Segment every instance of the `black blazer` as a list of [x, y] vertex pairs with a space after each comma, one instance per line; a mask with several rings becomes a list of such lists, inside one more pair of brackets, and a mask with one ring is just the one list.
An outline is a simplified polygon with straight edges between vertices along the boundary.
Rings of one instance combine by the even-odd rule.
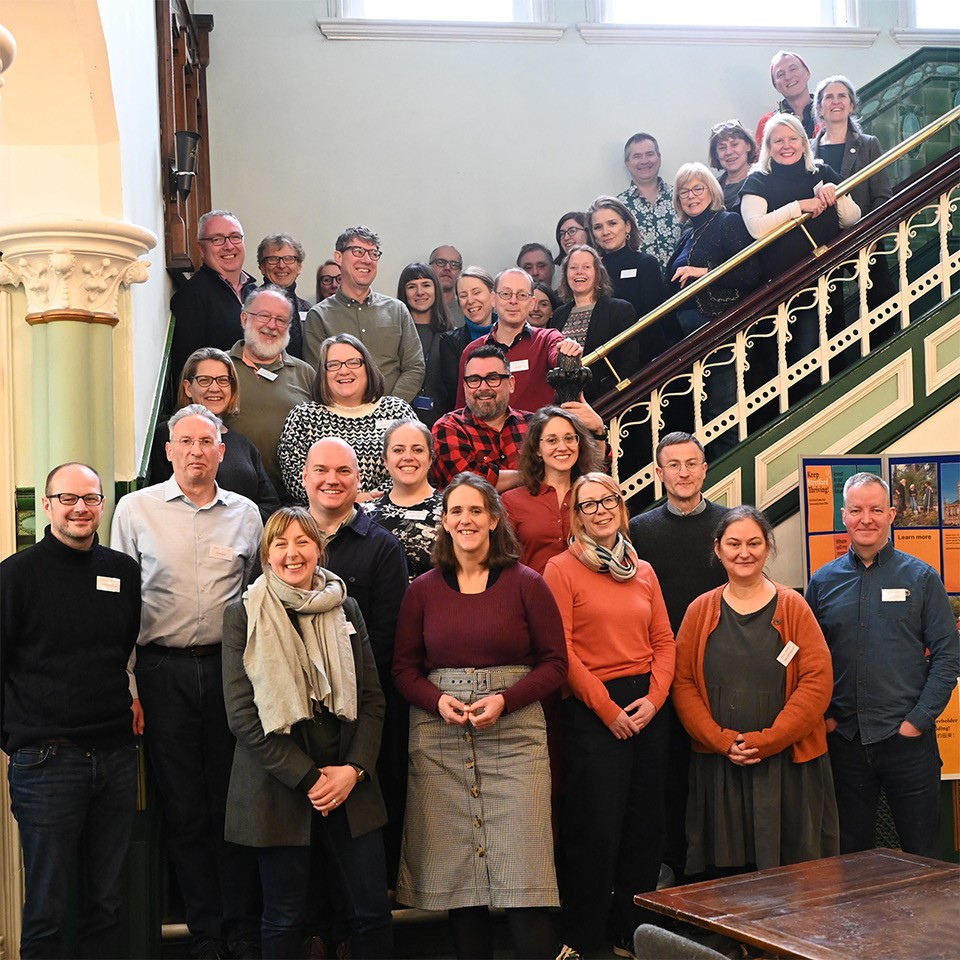
[[[848, 126], [848, 138], [844, 146], [843, 158], [839, 173], [841, 180], [844, 180], [882, 155], [883, 150], [878, 139], [873, 136], [857, 132]], [[888, 168], [879, 171], [868, 180], [854, 188], [850, 195], [860, 208], [862, 216], [865, 216], [883, 202], [891, 198], [893, 191]], [[819, 148], [825, 131], [821, 130], [811, 142], [813, 157], [820, 158]]]
[[[689, 265], [711, 269], [721, 264], [753, 242], [739, 213], [718, 210], [697, 235], [689, 255]], [[704, 315], [710, 317], [718, 316], [735, 306], [741, 298], [758, 287], [761, 282], [759, 258], [753, 255], [744, 263], [730, 271], [693, 298], [692, 303]], [[687, 223], [665, 270], [665, 274], [671, 295], [681, 291], [680, 284], [671, 280], [675, 270], [675, 262], [695, 226]]]
[[436, 374], [435, 379], [434, 411], [442, 415], [455, 409], [459, 378], [459, 369], [460, 359], [464, 349], [471, 341], [470, 332], [465, 325], [444, 333], [440, 336], [435, 361]]
[[[584, 354], [588, 354], [636, 322], [638, 316], [630, 302], [601, 295], [594, 306], [584, 344]], [[633, 337], [610, 355], [610, 360], [622, 377], [631, 376], [639, 371], [641, 364], [639, 338]], [[592, 378], [583, 391], [588, 404], [615, 388], [617, 381], [604, 360], [591, 365]], [[575, 304], [571, 300], [556, 310], [548, 323], [549, 327], [562, 330]]]

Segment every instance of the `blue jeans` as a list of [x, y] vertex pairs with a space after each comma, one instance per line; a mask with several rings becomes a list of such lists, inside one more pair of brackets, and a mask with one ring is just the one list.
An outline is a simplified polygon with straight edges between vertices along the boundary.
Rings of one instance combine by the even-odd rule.
[[[328, 857], [341, 884], [346, 909], [353, 956], [372, 959], [392, 957], [392, 922], [385, 881], [385, 862], [382, 835], [379, 828], [355, 838], [351, 836], [345, 810], [341, 808], [326, 817], [314, 813], [312, 824], [312, 845], [321, 849], [324, 856]], [[267, 960], [302, 956], [312, 854], [311, 847], [282, 846], [257, 849], [264, 904], [261, 932], [262, 955]]]
[[880, 788], [886, 793], [903, 852], [939, 859], [939, 802], [941, 761], [934, 730], [930, 730], [917, 737], [904, 737], [898, 733], [880, 742], [863, 745], [858, 732], [851, 742], [836, 731], [828, 735], [828, 744], [839, 813], [841, 854], [874, 848]]
[[63, 937], [74, 865], [79, 864], [80, 892], [77, 957], [119, 957], [121, 883], [130, 839], [136, 802], [137, 748], [133, 745], [110, 748], [88, 749], [67, 743], [22, 747], [12, 754], [8, 772], [12, 811], [19, 825], [25, 872], [25, 899], [20, 954], [22, 958], [64, 957]]

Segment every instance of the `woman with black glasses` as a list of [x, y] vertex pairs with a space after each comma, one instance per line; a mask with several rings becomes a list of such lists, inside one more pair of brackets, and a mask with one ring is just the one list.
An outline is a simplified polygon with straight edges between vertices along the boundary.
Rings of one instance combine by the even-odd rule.
[[[258, 505], [264, 522], [280, 505], [277, 492], [265, 469], [258, 448], [243, 434], [229, 426], [232, 417], [239, 409], [239, 385], [233, 362], [228, 353], [213, 347], [204, 347], [195, 351], [188, 357], [181, 374], [177, 400], [177, 410], [191, 403], [201, 404], [223, 420], [222, 437], [226, 451], [217, 471], [217, 482], [220, 487], [245, 496]], [[166, 453], [166, 446], [170, 439], [167, 422], [157, 423], [151, 452], [148, 476], [151, 484], [164, 482], [172, 476], [172, 465]]]
[[585, 954], [601, 948], [607, 928], [612, 929], [617, 949], [629, 944], [642, 915], [633, 902], [634, 893], [655, 889], [659, 875], [664, 829], [663, 772], [668, 731], [661, 713], [675, 671], [674, 640], [660, 587], [651, 565], [638, 559], [628, 535], [628, 515], [616, 481], [603, 473], [587, 473], [576, 479], [571, 492], [571, 544], [566, 552], [548, 561], [544, 576], [553, 593], [563, 619], [569, 665], [563, 705], [563, 768], [565, 787], [561, 838], [566, 862], [561, 886], [564, 942], [573, 951]]
[[360, 470], [361, 490], [358, 500], [362, 502], [379, 496], [392, 485], [382, 455], [385, 431], [394, 421], [416, 419], [416, 414], [407, 402], [395, 396], [384, 396], [384, 378], [365, 345], [350, 334], [338, 334], [323, 341], [320, 347], [318, 369], [313, 388], [314, 401], [298, 404], [287, 416], [278, 445], [278, 457], [286, 490], [297, 504], [306, 505], [307, 498], [302, 481], [302, 473], [310, 447], [324, 437], [338, 437], [349, 443], [356, 453]]

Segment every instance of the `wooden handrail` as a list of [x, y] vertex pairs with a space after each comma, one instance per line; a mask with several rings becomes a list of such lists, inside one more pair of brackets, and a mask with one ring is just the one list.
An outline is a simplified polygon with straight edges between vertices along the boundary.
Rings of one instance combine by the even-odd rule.
[[779, 278], [776, 285], [766, 284], [742, 299], [735, 308], [679, 342], [644, 367], [623, 390], [613, 389], [592, 404], [605, 421], [617, 415], [646, 395], [659, 384], [689, 368], [693, 359], [704, 356], [721, 345], [730, 343], [737, 333], [761, 316], [774, 311], [785, 298], [784, 291], [800, 289], [821, 274], [850, 259], [851, 253], [891, 232], [909, 214], [917, 211], [960, 181], [960, 148], [953, 148], [909, 180], [906, 186], [867, 217], [839, 235], [823, 256], [806, 258]]
[[[582, 358], [583, 366], [589, 366], [604, 358], [640, 332], [670, 313], [731, 270], [738, 266], [774, 241], [811, 218], [811, 214], [804, 214], [800, 217], [789, 220], [762, 238], [755, 241], [732, 257], [666, 300], [627, 329]], [[838, 196], [844, 195], [874, 174], [913, 150], [952, 123], [960, 120], [960, 107], [955, 107], [848, 178], [837, 187]], [[617, 376], [621, 377], [615, 389], [621, 392], [629, 388], [637, 375], [626, 376], [612, 368]], [[813, 249], [814, 257], [822, 257], [831, 247], [824, 246]], [[792, 272], [783, 276], [793, 276]]]

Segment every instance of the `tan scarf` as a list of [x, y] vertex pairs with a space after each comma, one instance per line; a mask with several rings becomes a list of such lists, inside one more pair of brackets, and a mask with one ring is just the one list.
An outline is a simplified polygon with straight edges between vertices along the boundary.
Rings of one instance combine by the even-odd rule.
[[608, 572], [615, 580], [624, 581], [632, 579], [637, 574], [637, 554], [631, 541], [618, 531], [617, 539], [611, 550], [598, 544], [583, 532], [571, 538], [569, 550], [584, 565], [595, 572]]
[[[248, 588], [243, 597], [248, 617], [247, 642], [243, 658], [244, 668], [253, 686], [255, 702], [264, 732], [288, 734], [294, 723], [313, 717], [316, 704], [322, 704], [341, 720], [355, 721], [358, 711], [358, 685], [348, 623], [343, 606], [346, 593], [344, 581], [318, 566], [312, 590], [301, 590], [288, 585], [269, 569]], [[287, 610], [296, 611], [299, 630], [295, 629]]]

